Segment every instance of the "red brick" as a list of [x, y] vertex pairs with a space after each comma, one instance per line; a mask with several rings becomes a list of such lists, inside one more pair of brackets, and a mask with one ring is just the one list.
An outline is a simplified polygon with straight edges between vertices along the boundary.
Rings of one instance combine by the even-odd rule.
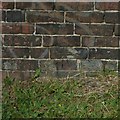
[[12, 70], [10, 71], [14, 70], [12, 71], [18, 70], [23, 71], [26, 70], [24, 71], [31, 70], [36, 70], [38, 67], [38, 61], [34, 60], [12, 60], [8, 59], [10, 60], [4, 60], [3, 58], [2, 62], [3, 64], [2, 69], [5, 70]]
[[54, 63], [56, 66], [57, 70], [77, 70], [77, 61], [75, 60], [55, 60]]
[[119, 41], [118, 37], [82, 37], [82, 46], [85, 47], [118, 47], [119, 45]]
[[15, 80], [31, 80], [33, 73], [34, 72], [26, 71], [3, 71], [4, 73], [4, 77], [5, 79], [8, 75], [10, 78], [15, 78]]
[[120, 36], [120, 25], [118, 24], [116, 24], [115, 27], [115, 34], [116, 36]]
[[28, 58], [29, 56], [29, 49], [27, 48], [13, 48], [3, 47], [2, 51], [3, 49], [2, 53], [2, 57], [5, 58]]
[[21, 24], [17, 23], [2, 23], [2, 33], [5, 34], [17, 34], [21, 33]]
[[71, 24], [37, 24], [37, 27], [36, 34], [43, 34], [54, 35], [58, 35], [56, 34], [61, 35], [68, 35], [66, 34], [70, 35], [68, 34], [73, 34], [73, 25]]
[[96, 2], [95, 7], [97, 10], [118, 10], [118, 2]]
[[69, 22], [75, 22], [80, 23], [78, 22], [87, 23], [100, 23], [104, 21], [103, 16], [105, 15], [103, 13], [97, 12], [67, 12], [66, 15], [66, 21]]
[[25, 12], [23, 11], [7, 11], [7, 22], [25, 22]]
[[51, 59], [55, 59], [70, 58], [71, 59], [72, 57], [72, 59], [76, 58], [77, 59], [84, 59], [88, 58], [88, 50], [85, 48], [63, 48], [57, 47], [55, 48], [51, 48], [50, 51], [50, 55]]
[[5, 34], [21, 34], [19, 33], [28, 34], [32, 34], [34, 31], [34, 25], [33, 24], [23, 23], [2, 23], [2, 33]]
[[34, 25], [32, 24], [26, 23], [22, 23], [22, 29], [21, 33], [26, 34], [32, 34], [34, 31]]
[[80, 46], [80, 37], [78, 36], [53, 36], [55, 37], [51, 36], [53, 37], [48, 36], [44, 36], [46, 37], [43, 37], [43, 46], [47, 47], [52, 46], [68, 47], [79, 46]]
[[62, 12], [58, 12], [52, 11], [52, 12], [38, 11], [28, 11], [27, 14], [27, 21], [30, 22], [64, 22], [64, 13]]
[[24, 9], [37, 10], [53, 10], [54, 4], [51, 2], [17, 2], [16, 4], [16, 8], [19, 9]]
[[14, 7], [14, 2], [2, 2], [2, 9], [13, 9]]
[[49, 58], [49, 49], [47, 48], [32, 48], [31, 51], [31, 56], [32, 58], [41, 59]]
[[105, 12], [105, 22], [108, 23], [119, 23], [119, 19], [118, 16], [119, 18], [119, 13], [117, 12]]
[[88, 24], [77, 24], [76, 27], [75, 32], [76, 30], [76, 34], [85, 35], [90, 35], [105, 36], [112, 36], [113, 34], [113, 27], [115, 26], [111, 25], [107, 25], [103, 24], [104, 25], [98, 24], [90, 24], [92, 25]]
[[41, 46], [42, 38], [41, 36], [27, 35], [5, 35], [4, 38], [4, 45], [7, 46], [30, 46], [28, 47], [32, 46], [30, 47], [37, 46]]
[[95, 9], [94, 8], [94, 4], [91, 2], [55, 2], [55, 10], [68, 11], [87, 11]]
[[108, 49], [96, 48], [92, 48], [94, 49], [90, 49], [90, 54], [89, 58], [92, 59], [108, 59], [115, 60], [116, 59], [117, 61], [118, 57], [118, 49]]

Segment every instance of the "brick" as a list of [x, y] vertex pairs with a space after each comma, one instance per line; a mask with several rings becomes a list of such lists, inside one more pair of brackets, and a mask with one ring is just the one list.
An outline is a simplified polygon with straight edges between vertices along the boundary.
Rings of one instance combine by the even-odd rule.
[[115, 34], [116, 36], [120, 36], [120, 31], [119, 33], [120, 29], [120, 25], [117, 25], [116, 23], [115, 28]]
[[50, 77], [55, 77], [56, 75], [55, 70], [56, 72], [56, 67], [54, 63], [54, 60], [39, 60], [39, 67], [41, 70], [41, 77], [47, 77], [45, 76]]
[[117, 61], [118, 57], [118, 49], [107, 49], [97, 48], [93, 48], [89, 50], [90, 52], [89, 58], [92, 59], [109, 59], [113, 60], [116, 59]]
[[104, 66], [104, 70], [110, 70], [117, 71], [118, 70], [117, 61], [102, 61]]
[[119, 23], [119, 18], [118, 20], [119, 15], [118, 17], [119, 13], [117, 12], [105, 12], [105, 22], [108, 23]]
[[57, 47], [55, 48], [51, 48], [50, 51], [50, 55], [51, 59], [56, 59], [69, 58], [72, 59], [70, 58], [82, 59], [86, 59], [88, 56], [88, 50], [85, 48], [61, 48]]
[[85, 71], [89, 72], [93, 72], [102, 71], [103, 69], [103, 65], [101, 61], [102, 60], [82, 60], [80, 64], [82, 71], [84, 71], [85, 73]]
[[[6, 11], [2, 10], [2, 21], [6, 21]], [[1, 15], [1, 10], [0, 13]], [[1, 18], [0, 17], [0, 19], [1, 19]]]
[[80, 23], [78, 22], [87, 23], [100, 23], [104, 21], [103, 16], [105, 15], [103, 13], [97, 12], [67, 12], [66, 15], [66, 21], [69, 22], [73, 22]]
[[51, 2], [17, 2], [16, 5], [17, 10], [18, 9], [22, 9], [35, 10], [53, 10], [54, 4]]
[[12, 71], [19, 70], [24, 71], [24, 70], [28, 71], [26, 70], [36, 70], [38, 67], [38, 61], [34, 60], [3, 60], [2, 62], [3, 64], [2, 69], [5, 70], [14, 70]]
[[58, 12], [52, 11], [52, 12], [38, 11], [28, 11], [27, 14], [27, 21], [31, 23], [32, 22], [36, 22], [34, 23], [39, 22], [64, 22], [64, 13], [62, 12]]
[[2, 2], [2, 9], [13, 9], [14, 7], [14, 2]]
[[33, 73], [34, 72], [26, 71], [3, 71], [4, 73], [4, 79], [7, 75], [8, 76], [11, 78], [15, 78], [15, 80], [31, 80]]
[[10, 48], [6, 47], [8, 48], [5, 47], [1, 50], [3, 50], [2, 53], [2, 57], [5, 58], [28, 58], [29, 56], [29, 49], [27, 48]]
[[54, 63], [56, 65], [56, 69], [59, 70], [77, 70], [77, 61], [75, 60], [55, 60]]
[[25, 15], [24, 11], [7, 11], [7, 22], [25, 22]]
[[96, 2], [95, 4], [95, 8], [98, 10], [104, 10], [102, 11], [109, 10], [118, 10], [118, 4], [120, 3], [116, 2]]
[[43, 46], [47, 47], [54, 46], [65, 47], [80, 46], [80, 37], [78, 36], [53, 36], [55, 37], [51, 36], [53, 37], [49, 36], [45, 36], [44, 38], [43, 36]]
[[45, 59], [49, 58], [49, 49], [47, 48], [32, 48], [31, 51], [31, 58], [43, 59], [47, 58]]
[[28, 34], [32, 34], [34, 31], [34, 25], [33, 24], [23, 23], [2, 23], [2, 33], [5, 34], [21, 34], [19, 33]]
[[37, 24], [36, 33], [37, 34], [43, 34], [54, 35], [58, 35], [56, 34], [60, 35], [64, 35], [73, 34], [73, 25], [71, 24]]
[[82, 37], [82, 46], [85, 47], [119, 47], [119, 41], [118, 37]]
[[4, 46], [30, 46], [28, 47], [32, 46], [30, 47], [37, 46], [41, 46], [42, 38], [41, 36], [27, 35], [5, 35], [4, 38]]
[[21, 33], [21, 25], [18, 23], [3, 23], [2, 26], [2, 33], [5, 34], [16, 34]]
[[113, 34], [113, 27], [115, 26], [111, 25], [108, 25], [94, 24], [89, 25], [91, 24], [76, 24], [76, 29], [75, 30], [76, 34], [85, 35], [90, 35], [105, 36], [112, 36]]
[[94, 8], [94, 4], [91, 2], [55, 2], [55, 10], [66, 11], [87, 11], [95, 9]]
[[32, 24], [26, 23], [22, 23], [22, 32], [20, 33], [27, 34], [33, 34], [34, 30], [34, 25]]

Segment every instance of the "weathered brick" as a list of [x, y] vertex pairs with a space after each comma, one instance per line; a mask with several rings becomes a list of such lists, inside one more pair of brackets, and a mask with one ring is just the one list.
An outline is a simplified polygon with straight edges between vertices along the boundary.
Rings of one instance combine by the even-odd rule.
[[5, 47], [1, 50], [3, 50], [2, 53], [2, 57], [5, 58], [28, 58], [29, 56], [29, 48], [10, 48], [6, 47], [8, 48]]
[[118, 47], [119, 45], [119, 41], [118, 37], [82, 37], [82, 46], [85, 47]]
[[7, 22], [25, 22], [25, 15], [24, 11], [7, 11]]
[[90, 52], [89, 58], [92, 59], [112, 59], [110, 60], [118, 59], [118, 49], [107, 49], [97, 48], [93, 48], [89, 50]]
[[96, 2], [95, 4], [95, 8], [98, 10], [118, 10], [118, 4], [120, 3], [116, 2]]
[[7, 75], [8, 76], [11, 78], [15, 78], [17, 80], [31, 80], [33, 73], [34, 72], [26, 71], [3, 71], [4, 73], [4, 79]]
[[36, 34], [43, 34], [54, 35], [59, 34], [57, 35], [62, 35], [73, 34], [73, 25], [71, 24], [38, 24], [37, 23]]
[[117, 71], [118, 70], [117, 61], [102, 61], [104, 66], [104, 70], [112, 70]]
[[49, 58], [49, 49], [47, 48], [32, 48], [31, 51], [31, 57], [34, 58], [40, 59]]
[[28, 34], [32, 34], [34, 31], [34, 25], [33, 24], [23, 23], [2, 23], [2, 33], [5, 34], [21, 34], [19, 33]]
[[116, 36], [120, 36], [120, 25], [116, 24], [115, 27], [115, 34]]
[[38, 61], [34, 60], [3, 60], [2, 63], [2, 69], [5, 70], [20, 70], [22, 71], [27, 70], [25, 71], [30, 70], [36, 70], [38, 67]]
[[41, 46], [42, 38], [41, 36], [27, 35], [5, 35], [4, 38], [4, 45], [7, 46], [30, 46], [28, 47], [32, 46], [30, 47], [37, 46]]
[[62, 12], [58, 12], [54, 11], [50, 12], [40, 11], [28, 11], [27, 14], [27, 21], [30, 22], [64, 22], [64, 13]]
[[54, 60], [40, 60], [38, 61], [39, 63], [39, 67], [41, 70], [41, 77], [46, 77], [44, 76], [51, 77], [55, 77], [56, 75], [55, 70], [56, 72], [56, 67], [54, 63]]
[[86, 59], [88, 56], [88, 50], [85, 48], [61, 48], [57, 47], [55, 48], [51, 48], [50, 51], [50, 55], [51, 59], [57, 59], [68, 58], [72, 59], [71, 58]]
[[77, 61], [75, 60], [55, 60], [54, 63], [56, 66], [57, 70], [77, 70]]
[[16, 34], [21, 33], [21, 25], [18, 23], [2, 23], [2, 33], [5, 34]]
[[17, 2], [16, 4], [16, 8], [19, 9], [23, 9], [36, 10], [53, 10], [54, 4], [51, 2]]
[[[2, 21], [5, 21], [6, 20], [6, 11], [2, 10]], [[0, 11], [0, 15], [1, 15], [1, 11]], [[1, 17], [1, 16], [0, 16]], [[0, 18], [1, 19], [1, 18]]]
[[81, 68], [81, 70], [85, 72], [85, 71], [89, 72], [93, 72], [102, 71], [103, 69], [103, 65], [101, 61], [102, 60], [82, 60], [80, 64]]
[[32, 24], [26, 23], [22, 23], [22, 29], [21, 33], [26, 34], [32, 34], [34, 31], [34, 25]]
[[73, 22], [80, 23], [78, 22], [87, 23], [100, 23], [104, 21], [103, 16], [104, 18], [104, 14], [100, 12], [67, 12], [66, 15], [66, 21], [69, 22]]
[[105, 22], [108, 23], [119, 23], [119, 18], [118, 20], [119, 15], [118, 17], [119, 13], [117, 12], [105, 12]]
[[91, 24], [76, 24], [76, 29], [75, 30], [76, 34], [85, 35], [90, 35], [105, 36], [112, 36], [113, 34], [113, 27], [115, 26], [111, 25], [108, 25], [94, 24], [89, 25]]
[[13, 9], [14, 7], [14, 2], [2, 2], [2, 9]]
[[52, 46], [68, 47], [76, 46], [80, 46], [80, 37], [78, 36], [47, 36], [43, 37], [43, 46], [47, 47]]
[[55, 10], [68, 11], [87, 11], [95, 9], [94, 8], [94, 4], [91, 2], [55, 2]]

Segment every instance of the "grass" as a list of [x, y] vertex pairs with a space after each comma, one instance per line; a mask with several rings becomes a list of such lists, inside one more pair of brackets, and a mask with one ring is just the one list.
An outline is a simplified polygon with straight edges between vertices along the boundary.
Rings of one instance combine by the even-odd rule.
[[16, 118], [70, 118], [114, 118], [118, 117], [118, 77], [114, 76], [107, 75], [107, 76], [92, 77], [88, 77], [77, 79], [79, 80], [67, 79], [46, 79], [48, 78], [39, 79], [24, 81], [19, 81], [12, 79], [8, 77], [4, 80], [3, 88], [3, 92], [2, 115], [3, 119]]

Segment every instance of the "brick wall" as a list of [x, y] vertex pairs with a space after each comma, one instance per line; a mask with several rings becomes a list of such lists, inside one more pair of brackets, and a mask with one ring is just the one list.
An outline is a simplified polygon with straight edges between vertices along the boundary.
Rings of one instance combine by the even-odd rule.
[[42, 76], [64, 77], [69, 76], [73, 76], [80, 73], [82, 70], [86, 75], [90, 75], [95, 73], [101, 71], [109, 70], [118, 71], [118, 51], [120, 39], [120, 33], [118, 29], [120, 24], [119, 14], [119, 4], [116, 2], [96, 2], [98, 3], [90, 2], [76, 2], [72, 3], [68, 2], [37, 2], [39, 3], [31, 2], [27, 3], [23, 2], [15, 2], [17, 3], [9, 2], [3, 2], [1, 6], [2, 18], [2, 63], [3, 77], [9, 74], [14, 77], [20, 79], [27, 79], [33, 75], [36, 69], [40, 68], [42, 72]]

